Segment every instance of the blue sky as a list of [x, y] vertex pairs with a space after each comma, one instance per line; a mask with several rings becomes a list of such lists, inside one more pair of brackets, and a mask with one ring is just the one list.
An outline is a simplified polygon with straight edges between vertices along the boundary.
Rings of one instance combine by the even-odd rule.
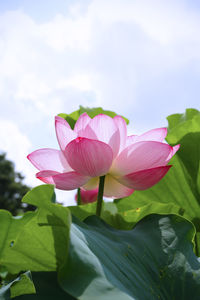
[[[14, 161], [18, 170], [23, 172], [26, 177], [26, 182], [33, 186], [41, 183], [34, 178], [35, 170], [26, 159], [26, 155], [33, 150], [44, 147], [58, 148], [54, 130], [54, 116], [61, 112], [69, 113], [77, 109], [79, 105], [95, 107], [100, 106], [126, 116], [130, 119], [130, 133], [136, 134], [152, 128], [167, 126], [166, 116], [175, 113], [182, 113], [187, 108], [191, 107], [199, 109], [200, 87], [200, 6], [199, 1], [157, 0], [56, 0], [42, 0], [0, 0], [0, 97], [1, 104], [0, 117], [0, 136], [1, 142], [0, 149], [8, 153], [8, 157]], [[66, 199], [70, 198], [71, 194], [63, 194], [58, 196]]]

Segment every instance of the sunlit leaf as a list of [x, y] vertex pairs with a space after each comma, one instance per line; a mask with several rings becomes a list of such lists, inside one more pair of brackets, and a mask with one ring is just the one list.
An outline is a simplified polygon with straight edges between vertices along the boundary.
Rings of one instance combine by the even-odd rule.
[[38, 210], [34, 212], [27, 213], [23, 216], [18, 218], [13, 218], [9, 212], [2, 210], [0, 212], [0, 218], [1, 222], [0, 231], [0, 265], [5, 266], [9, 273], [16, 274], [22, 270], [41, 271], [55, 271], [58, 267], [61, 268], [65, 261], [68, 249], [70, 225], [71, 219], [69, 210], [57, 204], [51, 202], [54, 197], [54, 188], [50, 185], [43, 185], [35, 188], [26, 195], [23, 200], [25, 202], [37, 206]]
[[[71, 113], [70, 114], [60, 113], [59, 116], [63, 118], [68, 122], [72, 129], [73, 129], [76, 122], [80, 116], [82, 114], [85, 112], [92, 118], [99, 114], [105, 114], [113, 118], [113, 117], [117, 115], [116, 113], [111, 111], [105, 110], [104, 111], [101, 107], [95, 108], [89, 108], [81, 106], [80, 107], [78, 110]], [[122, 116], [128, 125], [129, 121], [127, 118], [126, 118]]]
[[[146, 216], [153, 213], [168, 214], [172, 213], [175, 214], [182, 214], [182, 211], [179, 206], [177, 206], [171, 203], [158, 203], [149, 201], [149, 203], [144, 203], [141, 201], [133, 201], [129, 198], [125, 198], [114, 202], [116, 203], [108, 202], [109, 203], [104, 202], [102, 207], [101, 218], [103, 220], [108, 224], [117, 229], [123, 229], [125, 230], [132, 229], [134, 225]], [[96, 203], [92, 203], [84, 205], [76, 206], [72, 206], [68, 207], [72, 214], [77, 218], [82, 221], [88, 217], [96, 214]]]

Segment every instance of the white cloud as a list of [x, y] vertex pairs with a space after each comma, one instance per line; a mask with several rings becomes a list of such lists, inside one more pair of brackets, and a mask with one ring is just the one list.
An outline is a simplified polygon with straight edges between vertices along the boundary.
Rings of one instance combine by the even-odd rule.
[[[64, 109], [67, 102], [68, 111], [73, 110], [81, 101], [88, 103], [86, 95], [76, 97], [77, 91], [93, 94], [93, 105], [98, 104], [124, 110], [124, 100], [128, 107], [134, 107], [140, 86], [143, 79], [143, 74], [148, 74], [155, 77], [174, 69], [186, 63], [195, 57], [199, 59], [200, 39], [198, 32], [200, 24], [199, 14], [192, 11], [188, 12], [182, 2], [152, 0], [148, 1], [143, 0], [137, 1], [114, 1], [94, 0], [88, 6], [87, 10], [83, 13], [78, 5], [72, 6], [70, 13], [67, 17], [59, 13], [51, 21], [39, 24], [20, 10], [5, 13], [0, 18], [0, 28], [1, 32], [0, 45], [1, 60], [0, 58], [1, 76], [0, 92], [2, 99], [8, 94], [16, 106], [19, 101], [31, 101], [35, 109], [47, 114], [52, 113], [56, 106]], [[48, 105], [48, 110], [44, 108]]]
[[137, 25], [152, 39], [164, 45], [184, 41], [192, 40], [200, 42], [200, 38], [198, 33], [199, 13], [188, 9], [183, 1], [175, 1], [171, 0], [167, 1], [153, 0], [150, 1], [146, 0], [123, 0], [125, 1], [117, 0], [113, 0], [109, 1], [103, 0], [102, 1], [96, 0], [91, 3], [88, 13], [94, 20], [97, 19], [108, 26], [118, 22], [128, 23], [133, 25]]
[[66, 79], [61, 79], [61, 80], [57, 82], [57, 86], [55, 86], [59, 89], [64, 89], [70, 87], [74, 88], [81, 91], [87, 91], [92, 90], [91, 79], [91, 77], [86, 72], [82, 74], [81, 73]]
[[65, 206], [72, 206], [76, 205], [75, 196], [77, 192], [76, 190], [70, 191], [64, 191], [56, 189], [55, 188], [56, 198], [58, 202], [63, 204]]
[[[70, 14], [66, 16], [59, 13], [49, 22], [38, 24], [31, 18], [20, 10], [5, 13], [0, 18], [0, 28], [1, 32], [0, 47], [1, 58], [0, 65], [2, 71], [0, 91], [2, 97], [9, 94], [16, 103], [22, 100], [32, 101], [34, 108], [46, 112], [41, 102], [47, 103], [51, 112], [55, 108], [54, 101], [58, 101], [61, 109], [63, 105], [57, 100], [66, 101], [65, 95], [73, 98], [71, 88], [92, 93], [98, 104], [122, 108], [125, 100], [128, 107], [136, 102], [138, 89], [144, 73], [155, 76], [176, 68], [181, 64], [185, 64], [195, 56], [199, 58], [200, 39], [198, 34], [199, 22], [199, 14], [192, 11], [188, 12], [183, 2], [176, 1], [134, 0], [115, 1], [93, 0], [83, 14], [78, 4], [71, 6]], [[73, 107], [71, 99], [67, 98], [68, 110], [79, 104], [75, 96]]]
[[82, 17], [79, 13], [78, 16], [72, 16], [71, 18], [67, 18], [60, 14], [58, 14], [52, 21], [45, 24], [40, 25], [39, 31], [42, 39], [44, 39], [47, 44], [52, 48], [59, 52], [63, 52], [67, 49], [75, 49], [83, 51], [87, 51], [89, 47], [89, 43], [91, 38], [92, 25], [90, 19]]
[[29, 152], [31, 147], [31, 143], [27, 136], [24, 135], [19, 129], [14, 122], [3, 119], [0, 119], [0, 127], [1, 129], [0, 134], [1, 148], [0, 150], [7, 153], [7, 158], [15, 162], [16, 170], [22, 172], [22, 174], [26, 175], [26, 182], [30, 184], [31, 184], [32, 180], [34, 181], [32, 176], [31, 175], [31, 169], [28, 162], [26, 158]]

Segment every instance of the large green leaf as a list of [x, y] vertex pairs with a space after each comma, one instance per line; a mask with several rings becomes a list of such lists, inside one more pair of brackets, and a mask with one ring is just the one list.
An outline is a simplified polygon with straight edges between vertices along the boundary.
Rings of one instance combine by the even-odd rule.
[[[113, 117], [117, 115], [117, 114], [111, 111], [104, 110], [100, 107], [96, 108], [89, 108], [80, 106], [80, 108], [76, 111], [70, 114], [60, 113], [59, 116], [63, 118], [68, 122], [72, 129], [73, 129], [76, 122], [80, 116], [82, 114], [85, 112], [92, 118], [99, 114], [105, 114], [113, 118]], [[129, 123], [129, 120], [127, 118], [123, 117], [127, 124]]]
[[22, 270], [41, 271], [55, 271], [59, 267], [60, 270], [67, 257], [69, 238], [69, 234], [71, 218], [69, 210], [57, 204], [52, 203], [54, 200], [54, 189], [52, 185], [43, 185], [37, 187], [25, 195], [23, 202], [37, 206], [38, 210], [35, 212], [26, 213], [23, 217], [15, 218], [8, 212], [3, 210], [0, 211], [0, 218], [1, 222], [0, 231], [0, 265], [4, 267], [12, 274], [16, 274]]
[[168, 300], [191, 299], [195, 300], [199, 299], [200, 289], [200, 264], [197, 258], [193, 252], [193, 246], [192, 242], [195, 232], [193, 225], [181, 217], [170, 215], [166, 216], [152, 215], [145, 218], [138, 223], [134, 229], [128, 231], [116, 230], [94, 216], [87, 218], [84, 223], [76, 219], [72, 224], [71, 229], [70, 249], [66, 266], [60, 279], [60, 283], [64, 290], [75, 297], [81, 300], [123, 300], [132, 300], [130, 299], [146, 300], [163, 299]]
[[169, 126], [169, 130], [166, 140], [172, 145], [180, 143], [181, 147], [177, 154], [179, 159], [185, 168], [185, 172], [189, 183], [194, 194], [200, 205], [200, 143], [200, 111], [193, 109], [187, 109], [184, 115], [172, 115], [168, 117]]

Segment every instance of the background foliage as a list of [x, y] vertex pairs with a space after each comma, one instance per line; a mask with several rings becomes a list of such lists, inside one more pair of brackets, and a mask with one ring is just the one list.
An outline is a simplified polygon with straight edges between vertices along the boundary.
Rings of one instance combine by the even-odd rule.
[[33, 206], [27, 205], [23, 205], [21, 201], [22, 197], [30, 190], [30, 187], [29, 187], [22, 182], [24, 178], [21, 173], [15, 171], [14, 166], [14, 165], [10, 160], [6, 159], [6, 154], [1, 152], [0, 157], [0, 209], [5, 209], [9, 211], [14, 215], [16, 215], [25, 211], [29, 210], [33, 210]]

